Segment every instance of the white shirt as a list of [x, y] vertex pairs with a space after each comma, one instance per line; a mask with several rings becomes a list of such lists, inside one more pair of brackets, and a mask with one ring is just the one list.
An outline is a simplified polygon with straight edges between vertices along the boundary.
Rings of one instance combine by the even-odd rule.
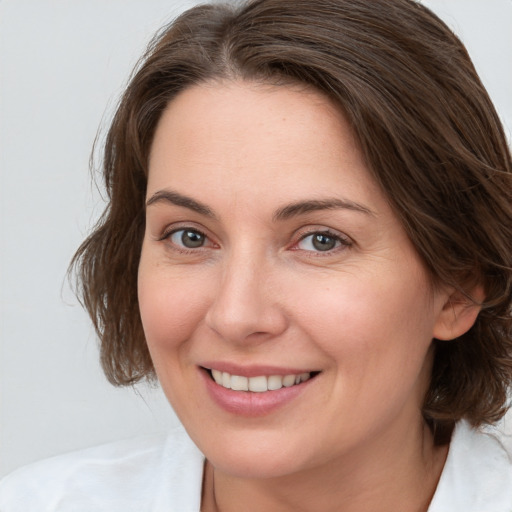
[[[175, 429], [167, 435], [147, 437], [118, 442], [45, 460], [18, 470], [0, 481], [0, 512], [199, 512], [200, 508], [204, 458], [182, 429]], [[512, 442], [497, 430], [484, 431], [471, 429], [466, 422], [460, 422], [452, 437], [447, 460], [435, 494], [428, 512], [512, 512]]]

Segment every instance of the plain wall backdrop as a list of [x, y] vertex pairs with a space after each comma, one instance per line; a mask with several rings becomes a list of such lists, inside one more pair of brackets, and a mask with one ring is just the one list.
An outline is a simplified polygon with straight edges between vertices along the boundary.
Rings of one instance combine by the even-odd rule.
[[[87, 162], [99, 126], [108, 127], [108, 119], [131, 70], [154, 32], [185, 8], [199, 2], [179, 0], [0, 0], [0, 475], [28, 462], [74, 449], [165, 429], [177, 421], [161, 392], [143, 385], [119, 390], [109, 385], [99, 369], [97, 342], [88, 318], [79, 306], [66, 281], [66, 269], [72, 255], [104, 207], [100, 195], [90, 179]], [[463, 39], [510, 135], [512, 128], [512, 0], [424, 0]]]

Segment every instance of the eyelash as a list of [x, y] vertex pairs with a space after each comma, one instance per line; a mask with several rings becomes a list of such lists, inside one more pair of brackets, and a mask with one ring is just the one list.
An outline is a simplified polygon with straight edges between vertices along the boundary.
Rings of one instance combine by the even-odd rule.
[[[350, 247], [354, 244], [348, 237], [341, 235], [328, 229], [317, 229], [301, 233], [298, 241], [294, 243], [290, 250], [306, 252], [311, 257], [317, 257], [328, 256]], [[194, 233], [201, 236], [206, 240], [210, 240], [208, 236], [202, 231], [196, 227], [184, 226], [165, 231], [159, 240], [163, 242], [167, 240], [173, 249], [183, 254], [196, 254], [200, 249], [209, 248], [202, 245], [196, 248], [188, 248], [177, 244], [171, 241], [172, 236], [177, 233], [186, 231]], [[301, 249], [296, 246], [313, 235], [321, 235], [333, 239], [337, 245], [333, 248], [325, 251]]]
[[[315, 229], [300, 234], [300, 239], [293, 245], [292, 250], [301, 251], [305, 252], [311, 257], [324, 257], [329, 256], [341, 250], [347, 249], [353, 245], [353, 242], [347, 237], [336, 232], [326, 229]], [[312, 237], [316, 235], [321, 235], [332, 239], [338, 244], [334, 248], [324, 251], [295, 248], [299, 243], [305, 240], [309, 237]]]
[[182, 226], [177, 228], [166, 230], [160, 238], [159, 241], [168, 241], [169, 245], [171, 245], [173, 250], [177, 251], [183, 254], [197, 254], [199, 250], [204, 249], [204, 246], [200, 246], [196, 248], [188, 248], [184, 246], [180, 246], [171, 240], [172, 236], [180, 232], [192, 232], [199, 235], [205, 239], [205, 240], [209, 240], [209, 238], [204, 232], [199, 229], [195, 227], [186, 226]]

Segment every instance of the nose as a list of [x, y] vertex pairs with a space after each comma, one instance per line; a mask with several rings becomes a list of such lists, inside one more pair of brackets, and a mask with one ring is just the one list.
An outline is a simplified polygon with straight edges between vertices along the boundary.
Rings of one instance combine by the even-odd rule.
[[206, 324], [223, 339], [236, 343], [253, 342], [262, 342], [277, 336], [286, 330], [288, 323], [287, 316], [278, 298], [281, 293], [277, 293], [277, 284], [273, 278], [274, 273], [269, 262], [255, 256], [246, 254], [236, 258], [232, 258], [224, 263], [215, 296], [208, 310], [205, 318]]

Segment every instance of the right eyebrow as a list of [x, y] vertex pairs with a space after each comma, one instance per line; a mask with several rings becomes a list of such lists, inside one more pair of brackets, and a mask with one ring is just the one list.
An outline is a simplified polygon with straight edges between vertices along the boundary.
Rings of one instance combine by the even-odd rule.
[[156, 191], [146, 202], [146, 207], [155, 204], [162, 203], [167, 203], [186, 208], [210, 218], [217, 218], [213, 212], [208, 206], [180, 193], [167, 189]]
[[367, 207], [361, 204], [346, 199], [332, 198], [325, 199], [317, 199], [300, 201], [290, 204], [278, 209], [274, 214], [273, 218], [278, 221], [288, 219], [292, 217], [302, 215], [314, 211], [327, 210], [344, 209], [358, 212], [370, 215], [375, 215], [375, 213]]

